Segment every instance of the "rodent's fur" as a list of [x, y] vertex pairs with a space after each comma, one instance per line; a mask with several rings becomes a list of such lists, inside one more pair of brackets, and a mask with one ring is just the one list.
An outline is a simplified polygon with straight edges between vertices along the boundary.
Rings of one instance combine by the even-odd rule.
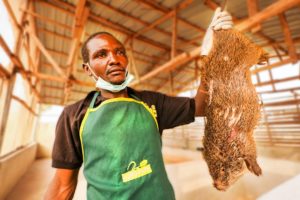
[[260, 117], [260, 109], [259, 100], [254, 86], [251, 81], [250, 67], [267, 59], [267, 55], [261, 48], [250, 41], [246, 36], [235, 30], [222, 30], [214, 32], [213, 46], [208, 56], [203, 59], [202, 76], [202, 80], [206, 86], [209, 95], [206, 110], [206, 119], [205, 134], [203, 140], [204, 149], [203, 154], [214, 182], [214, 186], [219, 190], [225, 190], [239, 178], [244, 173], [245, 164], [250, 171], [258, 176], [262, 174], [261, 169], [256, 160], [256, 147], [253, 138], [253, 131]]

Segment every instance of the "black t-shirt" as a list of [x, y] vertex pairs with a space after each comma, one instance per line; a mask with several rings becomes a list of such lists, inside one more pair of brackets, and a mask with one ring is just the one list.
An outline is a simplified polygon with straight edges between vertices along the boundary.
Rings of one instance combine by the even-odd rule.
[[[71, 105], [65, 107], [56, 125], [56, 135], [52, 155], [52, 166], [56, 168], [75, 169], [80, 168], [83, 161], [82, 158], [82, 153], [79, 132], [81, 123], [92, 99], [96, 91], [92, 91], [83, 99]], [[136, 91], [128, 87], [128, 92], [129, 96], [133, 95], [145, 103], [150, 107], [154, 105], [157, 112], [157, 119], [160, 135], [164, 129], [172, 128], [180, 125], [187, 124], [194, 121], [195, 111], [195, 103], [193, 98], [179, 97], [171, 97], [160, 93], [148, 91]], [[106, 99], [99, 95], [94, 105], [97, 106]]]

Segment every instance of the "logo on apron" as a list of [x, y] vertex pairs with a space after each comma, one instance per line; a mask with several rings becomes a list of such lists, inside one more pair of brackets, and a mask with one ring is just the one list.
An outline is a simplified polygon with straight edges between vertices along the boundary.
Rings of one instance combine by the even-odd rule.
[[128, 171], [127, 172], [122, 174], [122, 178], [123, 182], [127, 182], [141, 177], [146, 175], [152, 173], [152, 170], [150, 165], [147, 160], [142, 160], [144, 161], [141, 161], [139, 166], [136, 166], [136, 162], [132, 161], [129, 164], [127, 168]]
[[157, 118], [157, 113], [155, 105], [151, 105], [150, 109], [154, 116]]

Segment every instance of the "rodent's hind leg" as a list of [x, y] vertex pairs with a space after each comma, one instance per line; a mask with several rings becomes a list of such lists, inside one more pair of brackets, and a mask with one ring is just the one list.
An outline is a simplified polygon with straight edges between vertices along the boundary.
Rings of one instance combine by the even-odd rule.
[[252, 156], [250, 157], [246, 157], [245, 160], [246, 165], [249, 171], [250, 171], [256, 175], [258, 176], [262, 174], [262, 171], [256, 160], [257, 159], [252, 157]]

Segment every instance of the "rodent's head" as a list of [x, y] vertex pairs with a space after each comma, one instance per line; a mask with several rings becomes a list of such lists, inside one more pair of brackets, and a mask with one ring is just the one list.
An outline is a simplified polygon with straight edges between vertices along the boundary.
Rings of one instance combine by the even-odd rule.
[[231, 185], [238, 180], [238, 178], [244, 174], [245, 167], [244, 160], [243, 158], [234, 158], [234, 156], [231, 158], [229, 154], [225, 159], [225, 153], [220, 153], [217, 155], [208, 155], [211, 157], [206, 161], [210, 162], [208, 164], [209, 171], [213, 179], [213, 184], [215, 188], [219, 190], [224, 191]]

